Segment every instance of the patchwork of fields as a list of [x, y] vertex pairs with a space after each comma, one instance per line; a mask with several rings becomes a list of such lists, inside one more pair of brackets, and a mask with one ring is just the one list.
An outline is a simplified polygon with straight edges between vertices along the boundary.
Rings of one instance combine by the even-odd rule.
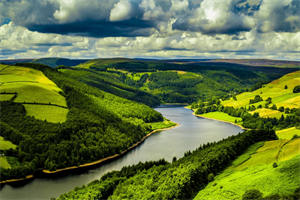
[[254, 106], [263, 105], [266, 103], [266, 99], [270, 97], [272, 98], [272, 103], [279, 107], [281, 106], [291, 108], [300, 108], [300, 93], [293, 93], [294, 86], [300, 85], [300, 71], [295, 71], [297, 72], [290, 73], [286, 75], [279, 79], [275, 80], [270, 83], [263, 86], [263, 87], [252, 92], [245, 92], [240, 94], [236, 96], [236, 101], [232, 98], [221, 103], [225, 106], [232, 106], [236, 108], [247, 106], [249, 106], [249, 101], [255, 97], [256, 95], [260, 95], [264, 101], [253, 104]]
[[66, 121], [68, 110], [65, 98], [61, 95], [62, 91], [54, 82], [49, 79], [40, 71], [34, 69], [14, 66], [0, 65], [0, 101], [12, 101], [16, 103], [20, 103], [24, 105], [27, 115], [32, 116], [36, 118], [41, 120], [45, 120], [49, 122], [57, 123]]

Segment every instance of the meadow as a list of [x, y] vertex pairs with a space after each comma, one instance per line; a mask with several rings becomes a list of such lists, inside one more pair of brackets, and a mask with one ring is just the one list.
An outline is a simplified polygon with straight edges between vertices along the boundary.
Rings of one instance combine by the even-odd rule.
[[[203, 199], [211, 200], [220, 199], [241, 199], [242, 196], [247, 190], [254, 189], [261, 191], [264, 197], [272, 195], [287, 196], [294, 194], [295, 190], [299, 187], [300, 183], [299, 177], [300, 175], [300, 148], [299, 150], [300, 139], [296, 139], [289, 141], [287, 145], [283, 145], [288, 141], [284, 140], [267, 141], [261, 148], [261, 143], [257, 143], [252, 146], [242, 155], [233, 161], [232, 165], [216, 176], [214, 180], [207, 185], [204, 189], [200, 191], [194, 199], [198, 200]], [[277, 166], [275, 168], [274, 166], [275, 161]]]
[[[34, 69], [16, 66], [12, 66], [0, 65], [0, 76], [1, 80], [0, 91], [0, 101], [9, 101], [13, 100], [13, 102], [24, 104], [28, 116], [32, 116], [37, 119], [44, 120], [55, 123], [61, 123], [65, 121], [67, 116], [68, 111], [66, 102], [65, 97], [61, 95], [62, 91], [55, 83], [48, 78], [40, 71]], [[46, 105], [41, 104], [52, 104], [52, 106]], [[54, 105], [65, 107], [65, 108], [58, 107]], [[14, 94], [5, 94], [7, 93], [16, 93]]]
[[[249, 106], [249, 101], [257, 95], [262, 97], [265, 103], [266, 99], [270, 97], [272, 98], [272, 104], [274, 104], [278, 107], [296, 108], [300, 108], [300, 93], [293, 93], [293, 88], [300, 84], [300, 71], [296, 71], [288, 74], [267, 84], [262, 86], [262, 88], [256, 90], [251, 92], [246, 92], [236, 95], [236, 101], [232, 98], [229, 100], [222, 101], [222, 105], [227, 106], [232, 106], [236, 108], [247, 106]], [[252, 105], [256, 106], [262, 104], [262, 102]]]
[[[5, 140], [1, 135], [0, 138], [0, 151], [12, 149], [16, 149], [17, 146], [10, 142], [11, 141]], [[0, 168], [2, 168], [6, 169], [11, 168], [11, 167], [8, 161], [7, 162], [7, 157], [4, 155], [0, 155]]]
[[226, 113], [222, 112], [218, 112], [216, 111], [217, 112], [212, 112], [206, 113], [199, 115], [198, 116], [206, 118], [214, 119], [218, 120], [232, 123], [241, 124], [242, 119], [239, 117], [235, 117], [231, 116]]
[[295, 127], [290, 127], [292, 128], [288, 128], [276, 131], [276, 133], [280, 140], [281, 139], [290, 139], [295, 136], [295, 135], [300, 136], [300, 131], [299, 127], [298, 129]]

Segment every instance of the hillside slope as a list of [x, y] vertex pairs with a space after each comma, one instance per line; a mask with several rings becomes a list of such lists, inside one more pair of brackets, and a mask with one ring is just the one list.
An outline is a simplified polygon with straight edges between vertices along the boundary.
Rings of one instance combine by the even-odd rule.
[[[7, 92], [0, 95], [8, 95], [9, 92], [18, 94], [16, 98], [8, 98], [3, 97], [0, 102], [1, 116], [0, 114], [1, 131], [1, 135], [5, 140], [13, 143], [12, 148], [7, 149], [3, 146], [4, 142], [0, 143], [0, 147], [2, 154], [1, 159], [5, 159], [12, 168], [8, 167], [6, 163], [2, 162], [0, 163], [1, 180], [12, 178], [22, 177], [39, 169], [44, 169], [53, 170], [70, 166], [77, 166], [81, 164], [94, 161], [120, 152], [128, 148], [140, 140], [153, 129], [151, 124], [155, 122], [154, 126], [163, 121], [162, 115], [145, 105], [116, 96], [85, 84], [66, 76], [58, 71], [45, 66], [34, 64], [22, 64], [22, 66], [2, 66], [1, 82], [13, 78], [18, 82], [10, 83], [6, 82], [0, 86], [1, 91]], [[50, 114], [49, 106], [63, 107], [67, 106], [68, 112], [66, 115], [66, 120], [59, 123], [54, 123], [47, 119], [42, 121], [39, 117], [42, 112], [45, 115], [50, 115], [54, 118], [58, 118], [62, 113], [54, 112]], [[162, 127], [175, 125], [171, 123], [160, 123]], [[30, 79], [37, 82], [24, 82]], [[28, 110], [27, 105], [34, 106]], [[26, 90], [29, 83], [30, 89]], [[18, 148], [14, 151], [15, 144]], [[25, 104], [29, 102], [34, 104]], [[7, 166], [1, 166], [3, 163]], [[24, 98], [20, 100], [17, 98]]]
[[4, 65], [0, 65], [0, 76], [1, 80], [0, 93], [0, 99], [22, 104], [25, 108], [27, 116], [33, 116], [37, 119], [44, 120], [55, 123], [61, 122], [65, 122], [67, 116], [68, 110], [66, 102], [65, 97], [61, 95], [62, 91], [54, 82], [50, 80], [40, 71], [34, 69]]
[[223, 63], [179, 63], [172, 63], [168, 61], [150, 60], [141, 60], [120, 58], [116, 59], [97, 59], [88, 61], [72, 68], [81, 71], [87, 71], [98, 74], [98, 78], [110, 75], [114, 80], [125, 84], [135, 88], [152, 94], [159, 98], [161, 102], [168, 103], [190, 103], [199, 99], [206, 100], [215, 96], [224, 97], [228, 96], [228, 93], [236, 92], [240, 92], [259, 87], [261, 83], [273, 80], [296, 69], [282, 68], [273, 68], [255, 67], [243, 65]]
[[300, 71], [296, 71], [288, 74], [254, 91], [239, 94], [226, 101], [199, 103], [193, 107], [200, 116], [207, 117], [239, 124], [245, 127], [254, 129], [261, 128], [275, 130], [279, 140], [256, 144], [248, 149], [245, 153], [238, 158], [226, 169], [202, 190], [201, 189], [195, 199], [241, 199], [246, 191], [254, 190], [256, 195], [260, 194], [267, 199], [298, 199], [300, 194], [298, 194], [300, 182], [299, 178], [300, 164], [299, 160], [300, 156], [300, 131], [299, 127], [300, 123], [300, 94], [293, 92], [295, 87], [300, 84]]
[[253, 106], [264, 105], [269, 97], [271, 98], [271, 103], [276, 105], [278, 108], [282, 106], [288, 108], [300, 108], [300, 93], [293, 93], [293, 89], [298, 85], [300, 85], [300, 71], [295, 71], [297, 72], [290, 73], [286, 75], [263, 86], [263, 87], [251, 92], [245, 92], [236, 96], [236, 100], [232, 98], [223, 102], [222, 101], [222, 105], [227, 106], [232, 106], [236, 108], [240, 107], [249, 106], [250, 99], [254, 99], [255, 96], [258, 95], [264, 100], [257, 103], [253, 103]]

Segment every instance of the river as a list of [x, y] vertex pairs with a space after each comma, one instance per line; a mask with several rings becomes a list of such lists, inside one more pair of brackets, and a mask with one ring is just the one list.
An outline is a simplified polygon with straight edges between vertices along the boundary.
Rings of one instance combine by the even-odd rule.
[[155, 109], [163, 114], [163, 116], [179, 124], [179, 126], [174, 128], [156, 133], [146, 139], [143, 143], [133, 150], [121, 157], [111, 162], [105, 164], [95, 169], [89, 170], [82, 174], [70, 175], [59, 178], [37, 178], [23, 186], [17, 187], [13, 187], [9, 185], [5, 185], [0, 191], [0, 199], [7, 200], [13, 199], [32, 200], [38, 200], [49, 199], [52, 197], [57, 197], [61, 194], [70, 191], [75, 187], [79, 187], [101, 177], [104, 174], [113, 170], [119, 170], [124, 166], [135, 164], [141, 161], [157, 160], [161, 158], [171, 161], [174, 156], [178, 158], [182, 157], [186, 151], [195, 149], [200, 145], [208, 142], [217, 141], [243, 131], [242, 129], [236, 126], [226, 123], [197, 117], [193, 115], [191, 110], [186, 109], [182, 106], [162, 106]]

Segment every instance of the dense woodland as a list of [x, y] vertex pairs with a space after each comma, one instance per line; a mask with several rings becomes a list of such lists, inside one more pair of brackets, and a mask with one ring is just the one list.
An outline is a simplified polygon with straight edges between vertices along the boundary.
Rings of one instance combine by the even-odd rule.
[[[66, 123], [56, 124], [43, 121], [27, 116], [24, 105], [8, 101], [4, 102], [0, 102], [0, 111], [6, 115], [0, 115], [1, 123], [1, 136], [17, 145], [18, 149], [14, 152], [4, 152], [15, 155], [18, 159], [11, 165], [16, 166], [11, 169], [1, 170], [1, 180], [23, 176], [29, 173], [42, 169], [54, 170], [60, 168], [76, 165], [97, 160], [116, 153], [119, 153], [138, 141], [150, 131], [151, 127], [144, 122], [155, 122], [164, 120], [162, 115], [145, 105], [133, 102], [104, 92], [67, 77], [53, 69], [43, 66], [28, 64], [24, 66], [40, 69], [64, 91], [62, 95], [66, 98], [69, 110]], [[110, 111], [116, 109], [111, 106], [118, 106], [117, 112]], [[104, 100], [100, 100], [104, 98], [109, 98], [108, 101]]]
[[274, 131], [265, 131], [251, 130], [228, 138], [218, 142], [210, 143], [201, 146], [193, 152], [186, 152], [184, 157], [178, 160], [174, 159], [172, 163], [168, 163], [164, 161], [153, 162], [126, 167], [118, 172], [112, 172], [105, 175], [99, 180], [93, 182], [86, 186], [74, 190], [61, 196], [60, 199], [149, 199], [190, 199], [202, 188], [209, 182], [213, 180], [214, 176], [229, 165], [231, 161], [244, 152], [245, 149], [258, 141], [273, 140], [277, 138]]

